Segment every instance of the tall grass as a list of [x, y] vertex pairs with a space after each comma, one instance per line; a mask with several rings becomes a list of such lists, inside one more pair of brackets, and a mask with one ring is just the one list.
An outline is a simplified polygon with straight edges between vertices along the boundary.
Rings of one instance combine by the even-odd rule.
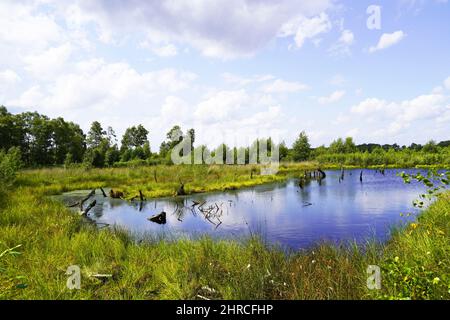
[[[307, 250], [291, 252], [266, 244], [255, 235], [243, 241], [215, 240], [205, 237], [195, 240], [181, 239], [176, 241], [150, 240], [137, 244], [126, 231], [115, 229], [97, 229], [69, 211], [61, 203], [51, 200], [47, 195], [67, 190], [100, 186], [121, 187], [131, 194], [138, 188], [154, 192], [157, 185], [150, 182], [153, 168], [142, 168], [137, 171], [124, 169], [96, 169], [89, 171], [44, 170], [23, 172], [19, 177], [19, 185], [7, 192], [0, 202], [0, 253], [12, 248], [14, 253], [0, 256], [0, 298], [5, 299], [268, 299], [317, 299], [430, 298], [449, 299], [449, 257], [450, 251], [449, 231], [450, 195], [443, 196], [420, 216], [416, 224], [397, 231], [387, 244], [368, 242], [366, 246], [319, 244]], [[160, 174], [158, 181], [168, 190], [177, 183], [180, 176], [194, 186], [204, 180], [208, 188], [216, 188], [216, 184], [229, 183], [235, 179], [241, 182], [250, 180], [249, 168], [228, 168], [206, 167], [180, 170], [158, 167]], [[374, 264], [382, 267], [382, 291], [369, 291], [366, 286], [366, 267]], [[82, 271], [81, 290], [68, 290], [66, 270], [71, 265], [79, 265]], [[300, 169], [287, 166], [281, 169], [280, 177]], [[98, 279], [91, 274], [110, 274], [112, 278]]]

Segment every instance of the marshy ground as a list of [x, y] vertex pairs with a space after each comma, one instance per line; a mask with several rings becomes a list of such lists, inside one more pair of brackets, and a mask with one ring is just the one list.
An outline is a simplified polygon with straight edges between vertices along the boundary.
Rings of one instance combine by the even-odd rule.
[[[68, 191], [112, 186], [132, 198], [140, 189], [149, 197], [173, 195], [182, 180], [188, 193], [227, 190], [287, 179], [289, 175], [297, 175], [307, 169], [315, 169], [316, 163], [282, 165], [277, 176], [259, 176], [257, 166], [165, 166], [107, 169], [46, 169], [21, 172], [15, 185], [4, 192], [0, 199], [0, 299], [197, 299], [201, 298], [250, 299], [450, 299], [450, 194], [444, 194], [420, 215], [417, 221], [393, 232], [392, 238], [386, 243], [369, 242], [363, 245], [349, 243], [341, 245], [319, 244], [307, 250], [289, 252], [265, 243], [256, 235], [244, 241], [216, 240], [206, 237], [196, 240], [167, 241], [151, 239], [137, 243], [125, 230], [111, 229], [99, 229], [73, 213], [61, 203], [51, 200], [48, 196]], [[368, 265], [379, 265], [382, 271], [382, 290], [367, 289], [367, 269]], [[82, 275], [81, 290], [69, 290], [66, 286], [67, 279], [66, 270], [71, 265], [79, 265]], [[110, 274], [111, 278], [99, 279], [92, 274]]]

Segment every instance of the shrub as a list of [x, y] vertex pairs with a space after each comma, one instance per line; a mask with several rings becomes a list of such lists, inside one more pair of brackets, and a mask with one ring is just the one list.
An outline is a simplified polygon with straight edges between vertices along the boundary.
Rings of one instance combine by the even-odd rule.
[[0, 188], [5, 187], [10, 187], [14, 183], [16, 176], [17, 171], [22, 167], [21, 154], [19, 148], [13, 147], [8, 152], [0, 151]]

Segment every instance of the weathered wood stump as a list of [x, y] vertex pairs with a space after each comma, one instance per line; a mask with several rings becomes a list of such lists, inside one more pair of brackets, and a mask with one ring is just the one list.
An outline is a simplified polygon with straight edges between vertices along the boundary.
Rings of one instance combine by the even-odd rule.
[[184, 188], [184, 184], [182, 183], [180, 183], [180, 185], [176, 192], [177, 196], [181, 196], [186, 195], [185, 189]]
[[115, 191], [112, 189], [111, 189], [109, 194], [111, 198], [117, 199], [121, 199], [124, 198], [124, 193], [120, 191]]
[[149, 220], [156, 223], [161, 224], [166, 224], [166, 214], [163, 210], [161, 213], [152, 217], [148, 218], [148, 220]]

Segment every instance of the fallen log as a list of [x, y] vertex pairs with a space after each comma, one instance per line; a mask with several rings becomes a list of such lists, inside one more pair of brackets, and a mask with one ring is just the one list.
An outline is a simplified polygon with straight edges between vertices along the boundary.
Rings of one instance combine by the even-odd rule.
[[81, 209], [80, 215], [85, 216], [87, 216], [88, 212], [94, 207], [95, 207], [96, 203], [96, 200], [94, 200], [94, 201], [90, 203], [86, 209], [82, 210]]
[[160, 214], [153, 216], [147, 219], [149, 220], [156, 223], [161, 224], [166, 224], [166, 214], [163, 210]]
[[84, 203], [85, 202], [95, 194], [95, 189], [91, 191], [86, 197], [79, 201], [75, 203], [68, 205], [67, 206], [67, 207], [72, 208], [78, 206], [80, 206], [80, 210], [82, 210], [82, 207]]

